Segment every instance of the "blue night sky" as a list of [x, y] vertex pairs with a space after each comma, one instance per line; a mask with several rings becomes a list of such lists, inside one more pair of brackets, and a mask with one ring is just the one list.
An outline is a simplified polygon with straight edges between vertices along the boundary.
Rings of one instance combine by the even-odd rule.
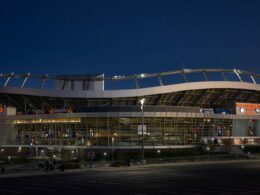
[[164, 0], [157, 1], [149, 0], [119, 0], [103, 1], [99, 0], [87, 1], [58, 1], [50, 0], [34, 1], [9, 0], [0, 2], [0, 73], [7, 73], [11, 72], [20, 73], [44, 73], [54, 74], [77, 73], [103, 73], [107, 75], [145, 73], [149, 73], [187, 68], [236, 68], [260, 73], [259, 69], [260, 59], [260, 1], [254, 0], [216, 0], [189, 0], [170, 1]]

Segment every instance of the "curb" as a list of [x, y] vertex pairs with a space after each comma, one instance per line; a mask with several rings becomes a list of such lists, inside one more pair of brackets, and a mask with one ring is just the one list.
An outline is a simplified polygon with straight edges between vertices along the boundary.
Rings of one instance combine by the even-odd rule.
[[75, 173], [80, 173], [88, 171], [99, 172], [106, 172], [127, 171], [135, 171], [147, 169], [154, 167], [161, 167], [174, 166], [172, 167], [183, 166], [197, 165], [214, 164], [222, 164], [226, 163], [230, 164], [234, 163], [253, 162], [255, 162], [260, 161], [259, 159], [247, 159], [245, 160], [230, 160], [222, 161], [192, 162], [172, 163], [156, 164], [138, 165], [134, 165], [130, 167], [99, 167], [78, 169], [74, 169], [66, 170], [63, 172], [56, 170], [53, 172], [49, 172], [47, 173], [41, 170], [41, 171], [36, 172], [32, 173], [33, 172], [16, 173], [12, 173], [8, 174], [8, 173], [0, 175], [0, 179], [11, 178], [27, 177], [40, 176], [46, 176], [59, 175]]

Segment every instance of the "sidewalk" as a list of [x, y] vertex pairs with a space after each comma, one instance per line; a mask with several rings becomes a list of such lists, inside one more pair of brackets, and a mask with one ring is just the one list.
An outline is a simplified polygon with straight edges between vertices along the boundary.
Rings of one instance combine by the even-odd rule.
[[224, 160], [218, 161], [203, 161], [183, 162], [171, 163], [155, 164], [137, 165], [132, 165], [129, 167], [125, 166], [117, 167], [103, 167], [85, 168], [86, 170], [101, 171], [127, 171], [132, 170], [130, 171], [146, 169], [150, 168], [157, 167], [182, 166], [196, 165], [211, 164], [221, 164], [230, 163], [249, 162], [253, 162], [251, 161], [257, 162], [257, 160], [260, 164], [260, 159], [238, 159], [236, 160], [228, 160], [222, 161]]
[[56, 170], [47, 173], [40, 169], [38, 170], [33, 170], [29, 172], [30, 171], [16, 173], [12, 173], [0, 174], [0, 179], [5, 178], [29, 177], [32, 176], [45, 176], [58, 175], [74, 173], [79, 173], [91, 171], [106, 172], [110, 172], [131, 171], [140, 171], [145, 169], [149, 169], [155, 167], [167, 167], [171, 166], [175, 167], [180, 166], [187, 166], [197, 164], [195, 165], [212, 164], [216, 164], [233, 163], [255, 161], [260, 161], [259, 159], [251, 159], [249, 160], [236, 160], [222, 161], [192, 162], [171, 163], [159, 164], [136, 165], [133, 165], [129, 167], [125, 166], [119, 167], [111, 167], [107, 166], [101, 167], [94, 167], [92, 168], [88, 167], [80, 169], [68, 169], [63, 172], [58, 171], [60, 170]]
[[85, 169], [70, 169], [63, 171], [65, 172], [58, 171], [60, 170], [55, 170], [51, 172], [46, 173], [46, 172], [40, 169], [38, 170], [34, 170], [23, 172], [14, 173], [10, 173], [0, 174], [0, 179], [4, 178], [8, 178], [23, 177], [34, 176], [38, 176], [42, 175], [43, 176], [54, 175], [61, 174], [76, 173], [85, 171]]

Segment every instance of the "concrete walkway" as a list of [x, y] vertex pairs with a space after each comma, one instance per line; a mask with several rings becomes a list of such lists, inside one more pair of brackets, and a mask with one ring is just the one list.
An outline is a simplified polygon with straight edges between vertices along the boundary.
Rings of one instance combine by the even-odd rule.
[[109, 167], [108, 165], [103, 167], [94, 167], [92, 168], [88, 167], [80, 169], [68, 169], [63, 172], [58, 171], [60, 170], [56, 170], [47, 173], [41, 169], [37, 170], [28, 171], [15, 173], [10, 173], [0, 174], [0, 179], [5, 178], [25, 177], [36, 176], [41, 176], [39, 175], [45, 176], [61, 174], [64, 174], [79, 173], [91, 171], [106, 172], [130, 171], [140, 171], [146, 169], [150, 169], [158, 167], [181, 166], [188, 166], [196, 164], [197, 165], [209, 164], [234, 163], [242, 162], [257, 161], [260, 163], [260, 159], [251, 159], [249, 160], [233, 160], [221, 161], [193, 162], [175, 163], [155, 164], [139, 165], [135, 165], [128, 167]]

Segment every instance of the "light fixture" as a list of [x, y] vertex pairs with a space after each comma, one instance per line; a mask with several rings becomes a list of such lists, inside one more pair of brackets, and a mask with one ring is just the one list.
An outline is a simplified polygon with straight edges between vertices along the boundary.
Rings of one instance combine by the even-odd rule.
[[246, 109], [242, 107], [241, 106], [240, 111], [241, 113], [245, 113]]
[[142, 156], [141, 160], [141, 164], [146, 164], [144, 152], [144, 111], [143, 107], [145, 102], [145, 98], [142, 98], [140, 101], [141, 104], [140, 109], [141, 107], [141, 111], [142, 121], [141, 119], [142, 123], [142, 153], [141, 157]]
[[142, 110], [143, 108], [143, 106], [145, 102], [145, 98], [143, 98], [140, 100], [141, 108]]

